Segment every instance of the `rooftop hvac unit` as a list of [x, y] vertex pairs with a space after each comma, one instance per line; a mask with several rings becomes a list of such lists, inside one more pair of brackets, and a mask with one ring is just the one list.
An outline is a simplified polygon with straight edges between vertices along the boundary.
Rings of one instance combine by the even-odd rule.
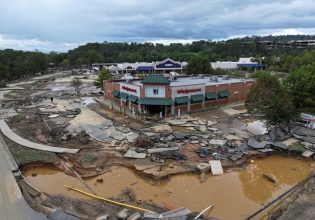
[[224, 74], [223, 79], [228, 80], [230, 79], [230, 76], [229, 75], [225, 75]]
[[125, 74], [124, 78], [128, 84], [129, 83], [132, 82], [134, 78], [131, 74], [130, 76], [130, 73], [126, 73], [128, 74]]
[[218, 82], [219, 81], [218, 77], [214, 76], [211, 76], [210, 79], [211, 82]]

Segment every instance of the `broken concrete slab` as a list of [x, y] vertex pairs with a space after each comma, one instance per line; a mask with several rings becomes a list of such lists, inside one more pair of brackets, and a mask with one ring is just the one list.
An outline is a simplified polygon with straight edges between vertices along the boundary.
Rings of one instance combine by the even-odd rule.
[[230, 135], [226, 135], [225, 138], [228, 140], [242, 140], [242, 138], [238, 137], [239, 136], [228, 134]]
[[200, 163], [197, 165], [197, 169], [203, 172], [206, 171], [208, 171], [210, 168], [211, 167], [209, 163]]
[[218, 123], [217, 121], [209, 121], [209, 119], [207, 122], [207, 126], [210, 127]]
[[280, 128], [276, 128], [277, 134], [280, 139], [284, 139], [285, 138], [285, 134]]
[[272, 141], [276, 141], [277, 139], [277, 132], [275, 127], [272, 127], [270, 130], [269, 134]]
[[286, 150], [290, 147], [289, 146], [281, 142], [273, 142], [271, 145], [275, 147], [280, 148]]
[[150, 132], [144, 132], [143, 134], [149, 137], [152, 137], [156, 135], [156, 133]]
[[304, 142], [299, 142], [306, 147], [310, 147], [314, 144], [308, 142], [302, 141]]
[[143, 217], [144, 217], [145, 220], [153, 219], [168, 220], [186, 220], [187, 216], [192, 212], [189, 209], [185, 208], [179, 208], [177, 209], [163, 213], [160, 214], [152, 212], [145, 212]]
[[246, 110], [237, 110], [230, 107], [225, 107], [223, 110], [224, 112], [231, 116], [234, 115], [239, 114], [246, 113]]
[[289, 146], [292, 144], [299, 142], [299, 140], [294, 138], [290, 138], [284, 141], [281, 142]]
[[167, 120], [166, 121], [166, 122], [172, 125], [177, 126], [182, 125], [187, 123], [187, 120], [185, 119], [169, 119]]
[[158, 153], [166, 152], [171, 151], [176, 151], [180, 148], [176, 147], [170, 147], [168, 148], [152, 148], [147, 150], [147, 151], [149, 154]]
[[209, 162], [211, 167], [211, 171], [213, 175], [218, 175], [223, 174], [223, 169], [221, 163], [221, 161], [219, 160], [210, 160]]
[[125, 139], [126, 137], [124, 133], [117, 130], [116, 129], [115, 127], [111, 127], [109, 128], [104, 130], [104, 134], [107, 135], [112, 138], [116, 140], [121, 141]]
[[315, 144], [315, 130], [313, 130], [303, 127], [297, 126], [292, 129], [291, 130], [291, 134], [295, 137], [301, 140]]
[[309, 151], [311, 150], [307, 150], [303, 152], [302, 156], [308, 158], [314, 155], [315, 153], [315, 152]]
[[209, 144], [214, 145], [223, 146], [227, 141], [226, 140], [218, 139], [212, 139], [209, 143]]
[[198, 129], [202, 132], [204, 133], [207, 132], [207, 127], [203, 125], [201, 126], [199, 126]]
[[233, 162], [235, 162], [243, 157], [244, 154], [240, 152], [238, 153], [236, 153], [229, 157]]
[[257, 121], [252, 122], [247, 124], [246, 129], [249, 132], [254, 135], [262, 135], [266, 133], [267, 133], [267, 129], [265, 123], [262, 121], [257, 120]]
[[139, 136], [137, 133], [131, 132], [129, 133], [127, 133], [126, 137], [128, 142], [130, 143], [134, 143], [135, 141]]
[[259, 142], [252, 138], [250, 138], [247, 143], [248, 145], [249, 146], [256, 149], [260, 149], [265, 148], [267, 142], [263, 141], [264, 142]]
[[90, 105], [88, 104], [96, 103], [96, 101], [91, 97], [84, 97], [83, 99], [82, 97], [81, 103], [85, 105]]
[[124, 133], [128, 133], [131, 132], [130, 128], [122, 126], [116, 126], [116, 128], [119, 132], [120, 131]]
[[165, 132], [172, 132], [172, 128], [168, 125], [164, 125], [160, 124], [161, 125], [157, 125], [150, 128], [151, 130], [158, 133]]
[[135, 213], [128, 217], [127, 220], [137, 220], [141, 218], [141, 214], [139, 212], [135, 212]]
[[81, 108], [81, 112], [75, 118], [70, 121], [70, 125], [66, 128], [70, 133], [75, 135], [85, 130], [88, 134], [89, 132], [87, 131], [93, 132], [93, 128], [97, 129], [98, 128], [106, 128], [110, 126], [113, 126], [113, 122], [110, 120], [103, 117], [97, 113], [84, 106], [84, 107]]
[[47, 117], [51, 118], [55, 118], [59, 117], [59, 114], [52, 114]]
[[146, 158], [146, 153], [139, 153], [134, 150], [130, 149], [125, 153], [124, 157], [127, 158], [139, 159], [143, 159]]
[[122, 220], [126, 220], [128, 217], [128, 209], [124, 209], [120, 211], [117, 215], [118, 219]]
[[275, 150], [271, 149], [265, 149], [267, 148], [263, 149], [259, 149], [258, 151], [264, 153], [272, 152]]
[[210, 127], [207, 128], [207, 129], [214, 132], [219, 131], [219, 129]]
[[183, 132], [174, 132], [173, 134], [177, 140], [181, 140], [185, 139], [188, 135], [187, 133]]
[[109, 216], [106, 214], [104, 215], [99, 216], [94, 220], [107, 220]]

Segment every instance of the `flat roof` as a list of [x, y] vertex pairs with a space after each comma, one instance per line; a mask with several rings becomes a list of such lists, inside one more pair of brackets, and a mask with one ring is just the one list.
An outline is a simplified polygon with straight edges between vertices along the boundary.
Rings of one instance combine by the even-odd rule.
[[[215, 85], [228, 84], [244, 82], [248, 82], [253, 81], [252, 79], [248, 79], [234, 78], [225, 79], [224, 77], [217, 77], [218, 79], [218, 81], [211, 81], [211, 76], [206, 76], [202, 77], [176, 77], [178, 78], [174, 81], [171, 81], [170, 86], [173, 87], [181, 86], [192, 85], [205, 84], [206, 86]], [[131, 84], [140, 86], [141, 85], [142, 87], [142, 80], [136, 80], [129, 83]]]

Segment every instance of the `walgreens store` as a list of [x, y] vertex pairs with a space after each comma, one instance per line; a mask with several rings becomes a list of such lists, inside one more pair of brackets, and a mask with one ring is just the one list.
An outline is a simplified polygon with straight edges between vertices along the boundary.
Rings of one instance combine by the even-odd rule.
[[216, 106], [239, 101], [244, 100], [248, 92], [254, 81], [250, 79], [244, 79], [224, 77], [205, 76], [197, 77], [178, 77], [169, 79], [161, 75], [150, 75], [143, 79], [132, 80], [128, 81], [122, 80], [114, 80], [104, 81], [104, 95], [106, 100], [112, 105], [118, 106], [121, 111], [131, 111], [135, 114], [160, 114], [166, 116], [183, 113], [205, 110]]

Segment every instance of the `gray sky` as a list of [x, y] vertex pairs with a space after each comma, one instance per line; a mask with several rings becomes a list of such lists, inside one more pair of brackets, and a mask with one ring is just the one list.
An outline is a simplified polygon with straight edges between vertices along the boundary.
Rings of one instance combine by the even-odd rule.
[[217, 40], [250, 35], [257, 35], [306, 34], [315, 34], [315, 0], [266, 0], [262, 1], [254, 0], [0, 0], [1, 11], [0, 16], [0, 48], [10, 48], [26, 50], [57, 51], [65, 51], [89, 42], [117, 41], [122, 42], [159, 42], [163, 43], [178, 42], [190, 42], [194, 40], [205, 39]]

